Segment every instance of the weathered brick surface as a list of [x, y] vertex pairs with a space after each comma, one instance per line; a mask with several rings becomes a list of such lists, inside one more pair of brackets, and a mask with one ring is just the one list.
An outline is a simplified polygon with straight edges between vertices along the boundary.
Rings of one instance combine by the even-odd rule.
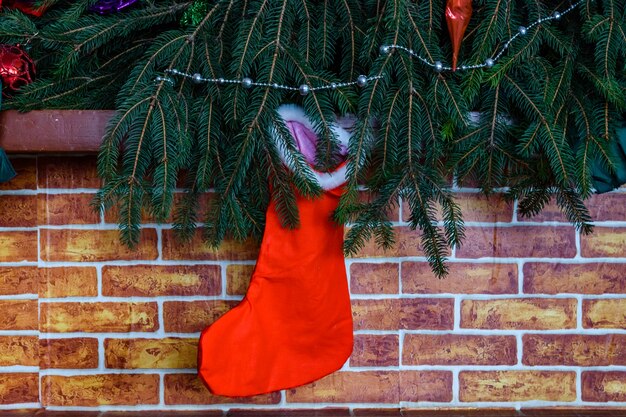
[[258, 254], [259, 244], [252, 239], [242, 242], [230, 240], [224, 241], [218, 249], [214, 249], [202, 240], [202, 231], [198, 230], [192, 239], [187, 242], [182, 242], [176, 238], [174, 230], [168, 229], [163, 231], [163, 259], [169, 260], [255, 260]]
[[169, 374], [164, 376], [165, 404], [169, 405], [200, 404], [227, 404], [231, 403], [238, 404], [277, 404], [281, 398], [279, 392], [250, 397], [225, 397], [212, 395], [196, 374]]
[[255, 265], [239, 264], [231, 264], [227, 266], [226, 271], [227, 280], [226, 291], [228, 295], [245, 295], [250, 282], [253, 271], [254, 271]]
[[445, 334], [441, 335], [423, 334], [407, 334], [404, 339], [402, 365], [514, 365], [517, 361], [516, 350], [516, 340], [514, 336], [490, 336]]
[[104, 344], [106, 368], [131, 369], [143, 368], [147, 369], [166, 368], [197, 368], [197, 348], [198, 340], [193, 338], [136, 339], [106, 339]]
[[0, 212], [2, 212], [2, 216], [0, 216], [0, 227], [33, 227], [37, 225], [37, 195], [3, 195], [0, 199]]
[[379, 248], [374, 239], [367, 241], [365, 245], [357, 254], [352, 257], [356, 258], [376, 258], [387, 257], [391, 258], [411, 256], [423, 256], [424, 252], [421, 248], [421, 240], [420, 233], [405, 226], [394, 228], [396, 243], [392, 248], [386, 250]]
[[612, 299], [583, 300], [583, 327], [588, 328], [609, 328], [626, 329], [626, 298]]
[[489, 329], [532, 329], [541, 330], [574, 328], [576, 324], [576, 311], [577, 301], [573, 299], [523, 299], [481, 300], [463, 300], [461, 306], [461, 327], [466, 328]]
[[19, 262], [24, 261], [37, 262], [37, 230], [32, 231], [4, 231], [0, 232], [0, 262]]
[[36, 158], [10, 158], [12, 164], [17, 174], [14, 178], [6, 182], [0, 183], [0, 190], [35, 190], [37, 187], [37, 171]]
[[413, 402], [448, 402], [452, 401], [452, 372], [444, 371], [401, 371], [399, 378], [399, 393], [400, 401]]
[[229, 310], [238, 304], [238, 301], [211, 300], [207, 301], [177, 301], [165, 302], [163, 306], [164, 326], [166, 332], [188, 333], [199, 332], [212, 323]]
[[583, 257], [626, 257], [626, 228], [612, 227], [604, 227], [596, 226], [592, 235], [581, 235], [581, 253]]
[[43, 298], [84, 297], [94, 297], [98, 295], [97, 282], [97, 272], [95, 267], [55, 267], [53, 268], [41, 268], [39, 271], [40, 280], [39, 285], [39, 296]]
[[38, 366], [39, 362], [38, 340], [38, 336], [0, 336], [0, 366], [14, 366], [18, 365], [25, 366]]
[[566, 217], [556, 203], [556, 202], [553, 198], [544, 208], [541, 212], [533, 216], [526, 216], [522, 215], [519, 210], [517, 215], [518, 221], [525, 222], [531, 221], [532, 222], [558, 222], [569, 223]]
[[41, 257], [44, 261], [91, 262], [114, 260], [152, 260], [157, 258], [157, 238], [155, 229], [146, 229], [142, 230], [139, 244], [134, 250], [121, 243], [118, 230], [49, 229], [41, 229]]
[[98, 340], [94, 338], [64, 338], [58, 339], [42, 338], [40, 341], [40, 367], [44, 369], [49, 368], [74, 369], [86, 369], [98, 367]]
[[354, 342], [353, 351], [350, 360], [350, 367], [356, 367], [379, 366], [399, 366], [399, 339], [398, 335], [373, 335], [361, 334], [354, 336]]
[[622, 334], [594, 335], [566, 334], [529, 334], [523, 336], [523, 363], [528, 366], [544, 365], [593, 366], [626, 365], [626, 335]]
[[37, 216], [39, 225], [59, 225], [82, 224], [95, 224], [100, 222], [100, 216], [91, 205], [94, 194], [84, 194], [39, 194], [37, 201]]
[[524, 267], [524, 293], [542, 293], [546, 294], [569, 293], [591, 294], [626, 293], [626, 263], [598, 263], [576, 264], [548, 263], [526, 263]]
[[460, 401], [465, 402], [483, 401], [487, 402], [540, 400], [547, 401], [574, 401], [576, 397], [576, 374], [572, 372], [530, 371], [519, 371], [461, 371], [459, 377]]
[[220, 265], [191, 265], [168, 266], [146, 265], [134, 265], [132, 266], [105, 266], [102, 271], [103, 289], [103, 294], [107, 296], [125, 297], [134, 296], [144, 297], [165, 296], [219, 295], [221, 291], [221, 280]]
[[501, 194], [495, 194], [488, 196], [478, 193], [457, 193], [454, 197], [462, 212], [463, 218], [466, 222], [511, 222], [513, 213], [513, 204], [505, 201]]
[[100, 187], [101, 181], [97, 175], [95, 156], [81, 156], [79, 157], [65, 157], [61, 158], [55, 157], [39, 157], [37, 166], [38, 174], [38, 184], [39, 188], [67, 188], [71, 189], [84, 188], [96, 189]]
[[0, 330], [37, 330], [38, 326], [38, 309], [37, 300], [0, 300]]
[[0, 373], [0, 404], [8, 405], [9, 404], [32, 403], [37, 403], [39, 400], [39, 377], [37, 373]]
[[606, 193], [604, 194], [594, 194], [586, 201], [586, 205], [588, 208], [591, 216], [594, 221], [626, 221], [626, 193]]
[[82, 302], [52, 302], [41, 304], [40, 317], [40, 329], [44, 332], [150, 332], [158, 330], [157, 304], [153, 302], [96, 302], [92, 303]]
[[37, 267], [33, 266], [31, 267], [0, 267], [0, 295], [34, 294], [36, 294], [38, 290], [38, 285], [39, 271]]
[[473, 294], [477, 293], [492, 294], [508, 294], [517, 293], [518, 289], [517, 265], [504, 263], [449, 263], [449, 274], [443, 279], [436, 277], [427, 262], [402, 262], [402, 293], [428, 294], [449, 293], [457, 293]]
[[412, 330], [423, 329], [431, 329], [436, 330], [451, 329], [453, 325], [454, 299], [380, 299], [364, 300], [358, 299], [352, 301], [352, 312], [355, 330], [387, 330], [408, 329]]
[[110, 405], [125, 405], [158, 404], [159, 398], [159, 376], [154, 374], [101, 374], [97, 375], [63, 376], [55, 375], [47, 375], [42, 377], [42, 405], [47, 406], [84, 406], [88, 407]]
[[606, 402], [611, 401], [626, 402], [626, 372], [612, 371], [607, 372], [597, 371], [588, 371], [582, 373], [582, 397], [583, 401], [598, 402]]
[[354, 294], [397, 294], [399, 291], [399, 263], [352, 263], [350, 267], [350, 291]]

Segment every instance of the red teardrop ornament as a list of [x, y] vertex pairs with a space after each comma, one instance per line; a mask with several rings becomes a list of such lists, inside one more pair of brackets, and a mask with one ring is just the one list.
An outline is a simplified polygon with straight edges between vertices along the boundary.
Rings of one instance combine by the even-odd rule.
[[3, 94], [9, 93], [17, 90], [22, 86], [28, 84], [32, 81], [35, 74], [35, 66], [32, 60], [21, 47], [14, 45], [0, 44], [0, 79], [2, 83], [2, 88]]
[[472, 14], [472, 0], [447, 0], [445, 14], [448, 28], [453, 48], [452, 67], [454, 72], [456, 70], [459, 52], [462, 40]]

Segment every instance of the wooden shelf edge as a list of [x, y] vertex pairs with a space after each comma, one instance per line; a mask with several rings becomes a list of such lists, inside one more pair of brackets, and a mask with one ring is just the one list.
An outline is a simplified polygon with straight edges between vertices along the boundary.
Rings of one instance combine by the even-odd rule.
[[10, 110], [0, 112], [0, 147], [4, 148], [7, 153], [92, 153], [98, 151], [102, 140], [106, 125], [115, 112], [108, 110], [45, 110], [33, 111], [25, 113]]

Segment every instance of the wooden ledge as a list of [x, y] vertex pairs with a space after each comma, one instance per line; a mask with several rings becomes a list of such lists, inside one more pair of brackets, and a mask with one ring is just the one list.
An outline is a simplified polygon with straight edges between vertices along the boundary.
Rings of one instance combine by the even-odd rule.
[[43, 110], [24, 113], [14, 111], [6, 111], [0, 112], [0, 145], [7, 153], [90, 153], [98, 151], [107, 122], [113, 115], [114, 111], [94, 110]]

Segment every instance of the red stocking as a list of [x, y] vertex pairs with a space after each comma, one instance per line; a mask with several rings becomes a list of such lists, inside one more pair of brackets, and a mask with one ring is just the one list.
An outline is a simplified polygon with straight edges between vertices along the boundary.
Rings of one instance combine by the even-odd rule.
[[[273, 201], [268, 207], [265, 231], [257, 263], [246, 295], [242, 302], [202, 332], [199, 344], [199, 376], [214, 394], [229, 396], [249, 396], [294, 387], [311, 382], [339, 369], [351, 354], [353, 344], [351, 310], [342, 249], [343, 228], [332, 221], [331, 214], [337, 207], [342, 185], [345, 181], [345, 164], [332, 173], [314, 173], [325, 191], [321, 197], [313, 200], [297, 197], [301, 226], [293, 231], [282, 227]], [[299, 108], [292, 106], [282, 106], [279, 111], [300, 149], [306, 157], [311, 157], [311, 141], [315, 136], [307, 118]], [[338, 127], [334, 127], [340, 140], [347, 144], [349, 133]]]

